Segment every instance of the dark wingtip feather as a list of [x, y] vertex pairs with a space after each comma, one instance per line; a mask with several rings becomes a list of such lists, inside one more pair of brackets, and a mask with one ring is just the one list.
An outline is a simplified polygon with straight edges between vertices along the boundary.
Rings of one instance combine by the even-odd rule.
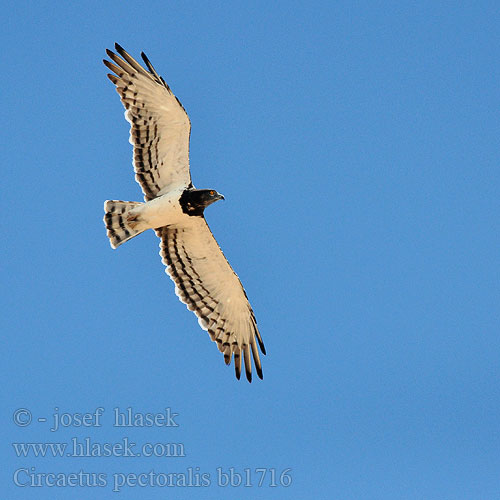
[[109, 61], [105, 59], [103, 59], [103, 62], [106, 67], [118, 75], [123, 72], [119, 67]]
[[152, 65], [149, 59], [145, 53], [145, 52], [142, 51], [141, 54], [141, 56], [144, 62], [150, 70], [151, 72]]
[[266, 355], [266, 350], [263, 343], [259, 338], [258, 340], [259, 346], [261, 350], [262, 354]]
[[111, 57], [115, 56], [114, 51], [113, 53], [110, 49], [106, 49], [106, 53], [109, 57], [113, 58]]
[[250, 344], [253, 356], [254, 362], [255, 367], [258, 375], [261, 379], [263, 378], [262, 373], [262, 368], [261, 364], [258, 349], [254, 339], [251, 343], [252, 344]]
[[249, 382], [253, 381], [252, 380], [252, 374], [251, 372], [252, 368], [250, 350], [250, 346], [245, 344], [243, 346], [243, 356], [246, 374], [246, 376]]
[[253, 331], [254, 335], [258, 342], [259, 346], [260, 349], [263, 354], [266, 355], [266, 351], [262, 338], [258, 329], [256, 321], [252, 311], [251, 321], [252, 320], [253, 327]]
[[258, 330], [257, 326], [254, 323], [254, 331], [255, 337], [257, 340], [261, 351], [265, 356], [266, 354], [266, 350], [262, 339]]
[[241, 372], [241, 358], [240, 354], [239, 349], [234, 352], [234, 362], [236, 378], [239, 380], [240, 380]]
[[108, 73], [107, 76], [112, 82], [113, 84], [117, 85], [119, 78], [116, 76], [112, 74]]
[[125, 51], [121, 45], [119, 45], [116, 41], [114, 45], [115, 47], [115, 48], [120, 54]]
[[260, 367], [256, 367], [257, 374], [260, 379], [263, 380], [263, 372], [261, 368]]
[[255, 329], [255, 333], [256, 333], [255, 337], [256, 337], [261, 351], [265, 356], [266, 354], [266, 350], [262, 339], [259, 332], [258, 331], [256, 327]]
[[158, 74], [154, 68], [152, 64], [149, 59], [144, 52], [141, 52], [141, 56], [143, 60], [151, 74], [152, 74], [157, 78], [160, 80], [162, 80], [162, 79]]

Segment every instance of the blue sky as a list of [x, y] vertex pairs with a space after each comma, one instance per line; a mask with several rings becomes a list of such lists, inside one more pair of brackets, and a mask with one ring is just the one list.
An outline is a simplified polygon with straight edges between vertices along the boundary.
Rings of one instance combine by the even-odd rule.
[[[2, 201], [3, 265], [2, 462], [2, 490], [6, 499], [268, 499], [500, 499], [499, 179], [499, 14], [497, 2], [123, 2], [17, 2], [3, 5], [2, 49]], [[192, 314], [178, 300], [160, 261], [156, 236], [148, 233], [112, 251], [102, 221], [104, 199], [142, 200], [139, 187], [133, 180], [128, 130], [120, 102], [101, 61], [116, 40], [136, 57], [143, 49], [187, 109], [192, 122], [191, 163], [195, 186], [218, 189], [227, 200], [209, 207], [205, 215], [218, 241], [243, 282], [256, 314], [268, 353], [263, 359], [264, 381], [238, 382]], [[51, 457], [17, 456], [12, 443], [69, 443], [89, 437], [94, 443], [182, 443], [185, 457]], [[186, 474], [190, 469], [210, 477], [209, 487], [120, 486], [113, 492], [114, 482], [136, 474]], [[100, 487], [17, 487], [13, 477], [18, 470], [18, 482], [25, 483], [36, 474], [101, 473], [107, 483]], [[140, 414], [174, 412], [177, 426], [121, 428], [113, 426], [113, 408]], [[101, 426], [65, 427], [52, 432], [53, 415], [94, 413], [103, 407]], [[250, 475], [251, 486], [220, 486], [229, 471]], [[29, 410], [33, 420], [28, 426], [15, 425], [13, 415], [17, 409]], [[289, 487], [279, 484], [283, 471], [293, 479]], [[258, 469], [267, 470], [261, 487]]]

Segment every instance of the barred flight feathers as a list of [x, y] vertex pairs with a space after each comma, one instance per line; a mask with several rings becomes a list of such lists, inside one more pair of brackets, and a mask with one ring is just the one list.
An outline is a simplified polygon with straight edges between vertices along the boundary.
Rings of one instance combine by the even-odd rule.
[[252, 381], [251, 353], [253, 358], [256, 371], [259, 378], [263, 378], [261, 363], [257, 347], [258, 343], [262, 353], [266, 353], [256, 322], [254, 314], [241, 283], [222, 252], [203, 217], [191, 217], [189, 223], [169, 226], [157, 230], [157, 234], [161, 237], [160, 254], [164, 263], [167, 267], [166, 271], [174, 282], [177, 295], [198, 318], [200, 326], [209, 333], [212, 340], [216, 342], [219, 350], [223, 353], [226, 364], [230, 364], [232, 355], [234, 356], [235, 372], [239, 380], [241, 372], [241, 356], [243, 356], [247, 380]]
[[131, 123], [130, 141], [134, 148], [134, 166], [137, 182], [141, 185], [146, 202], [175, 187], [192, 185], [189, 167], [189, 149], [190, 121], [183, 107], [165, 82], [157, 73], [145, 55], [142, 56], [149, 70], [145, 69], [119, 45], [115, 44], [118, 55], [107, 49], [107, 54], [112, 61], [103, 60], [104, 64], [116, 75], [108, 74], [109, 79], [116, 85], [117, 91], [126, 110], [125, 117]]

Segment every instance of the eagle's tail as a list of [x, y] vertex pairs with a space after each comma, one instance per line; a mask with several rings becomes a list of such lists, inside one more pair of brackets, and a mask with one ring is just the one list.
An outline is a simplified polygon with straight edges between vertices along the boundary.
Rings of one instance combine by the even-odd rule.
[[107, 229], [107, 234], [109, 238], [112, 248], [117, 248], [118, 246], [144, 231], [144, 228], [136, 228], [138, 225], [133, 214], [130, 213], [131, 210], [143, 204], [139, 202], [122, 201], [118, 200], [107, 200], [104, 205], [105, 215], [103, 219]]

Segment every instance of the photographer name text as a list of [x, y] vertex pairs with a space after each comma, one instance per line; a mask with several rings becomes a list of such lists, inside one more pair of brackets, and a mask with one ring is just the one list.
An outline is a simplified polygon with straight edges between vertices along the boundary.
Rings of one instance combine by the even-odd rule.
[[[134, 411], [132, 407], [127, 407], [125, 410], [115, 406], [111, 413], [111, 422], [113, 427], [129, 428], [134, 427], [178, 427], [179, 425], [175, 419], [180, 415], [172, 411], [170, 407], [166, 408], [162, 412], [154, 413], [149, 412], [145, 413]], [[60, 412], [58, 407], [55, 407], [51, 419], [51, 432], [56, 432], [62, 428], [97, 427], [102, 427], [106, 410], [102, 407], [98, 407], [92, 412], [80, 413]], [[15, 424], [20, 427], [25, 427], [31, 424], [33, 420], [33, 416], [29, 409], [21, 408], [14, 412], [13, 419]], [[47, 422], [47, 418], [40, 417], [36, 420], [41, 423]]]

